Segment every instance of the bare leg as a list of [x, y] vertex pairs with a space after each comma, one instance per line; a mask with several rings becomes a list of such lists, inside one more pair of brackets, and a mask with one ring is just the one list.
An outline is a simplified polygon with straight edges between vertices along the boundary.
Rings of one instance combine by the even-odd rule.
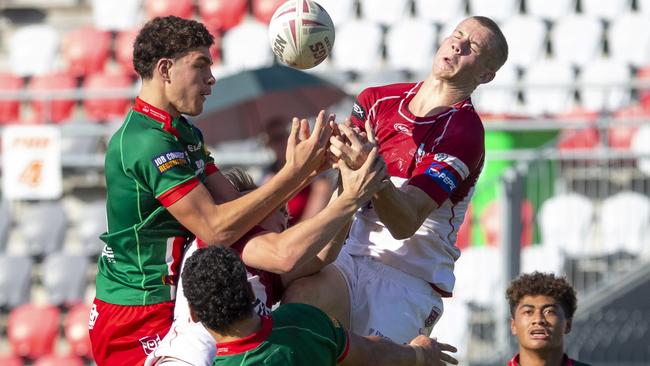
[[350, 329], [350, 305], [349, 292], [346, 281], [342, 274], [334, 265], [330, 264], [317, 273], [310, 276], [301, 278], [295, 281], [288, 287], [283, 296], [282, 303], [303, 303], [312, 305], [318, 307], [329, 315], [337, 319], [345, 328]]

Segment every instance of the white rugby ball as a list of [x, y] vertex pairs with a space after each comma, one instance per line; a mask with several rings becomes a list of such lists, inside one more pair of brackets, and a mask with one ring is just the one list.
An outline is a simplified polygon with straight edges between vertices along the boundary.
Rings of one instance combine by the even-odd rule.
[[286, 65], [299, 69], [309, 69], [321, 63], [330, 54], [334, 44], [335, 34], [334, 25], [327, 11], [315, 1], [309, 0], [288, 0], [277, 9], [270, 20], [268, 32], [270, 44], [274, 54]]

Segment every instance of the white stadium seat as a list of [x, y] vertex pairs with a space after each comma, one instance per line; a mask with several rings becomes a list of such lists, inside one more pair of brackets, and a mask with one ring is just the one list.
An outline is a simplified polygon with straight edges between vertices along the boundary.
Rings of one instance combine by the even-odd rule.
[[632, 0], [581, 0], [582, 13], [589, 14], [601, 18], [609, 20], [614, 19], [623, 14], [631, 11], [631, 6]]
[[546, 244], [540, 244], [523, 247], [521, 253], [521, 262], [520, 273], [530, 273], [535, 271], [544, 272], [551, 272], [557, 274], [563, 274], [563, 258], [559, 248], [558, 247]]
[[487, 245], [479, 247], [469, 247], [463, 250], [460, 257], [455, 265], [454, 272], [456, 278], [456, 282], [454, 288], [454, 298], [467, 302], [472, 302], [478, 305], [488, 306], [493, 305], [496, 299], [495, 294], [500, 291], [499, 283], [502, 265], [502, 257], [500, 253], [499, 248]]
[[436, 51], [437, 33], [436, 27], [430, 22], [425, 20], [409, 19], [405, 20], [391, 27], [386, 35], [386, 46], [388, 62], [391, 67], [396, 69], [412, 71], [418, 71], [427, 70], [431, 68], [433, 57]]
[[142, 8], [142, 0], [123, 0], [117, 1], [93, 0], [91, 2], [93, 22], [96, 27], [103, 30], [120, 31], [132, 29], [139, 25], [139, 19]]
[[555, 114], [565, 112], [573, 106], [573, 92], [570, 86], [574, 81], [574, 73], [572, 67], [568, 63], [554, 60], [543, 60], [528, 67], [523, 75], [524, 89], [525, 111], [532, 115]]
[[408, 17], [408, 13], [410, 12], [410, 2], [406, 0], [392, 0], [388, 1], [382, 0], [360, 0], [361, 11], [362, 17], [371, 21], [377, 22], [382, 25], [389, 26], [403, 20]]
[[42, 75], [49, 73], [54, 70], [55, 60], [59, 45], [59, 36], [56, 30], [52, 26], [46, 25], [30, 25], [19, 28], [10, 38], [8, 51], [9, 57], [9, 66], [12, 73], [18, 76]]
[[382, 59], [382, 32], [381, 28], [377, 23], [365, 20], [360, 20], [341, 25], [337, 30], [336, 39], [332, 54], [334, 66], [345, 71], [363, 72], [368, 71], [375, 71], [380, 68]]
[[334, 26], [344, 24], [348, 22], [355, 17], [355, 0], [318, 0], [317, 2], [326, 10], [332, 19]]
[[574, 13], [576, 8], [576, 0], [526, 0], [525, 2], [527, 14], [540, 17], [552, 21]]
[[543, 21], [539, 18], [527, 16], [517, 16], [507, 20], [502, 26], [502, 30], [508, 42], [509, 50], [508, 63], [513, 63], [518, 66], [527, 66], [543, 57], [546, 52], [546, 26]]
[[638, 169], [647, 176], [650, 176], [650, 158], [646, 157], [650, 155], [650, 144], [647, 142], [650, 141], [650, 125], [646, 124], [639, 127], [632, 139], [631, 144], [631, 149], [637, 154], [645, 157], [638, 159], [637, 164]]
[[498, 1], [490, 0], [469, 0], [469, 7], [471, 14], [486, 16], [498, 22], [502, 22], [519, 13], [519, 11], [521, 0], [502, 0]]
[[649, 15], [650, 13], [650, 0], [636, 0], [637, 2], [637, 8], [638, 12], [642, 14]]
[[561, 253], [574, 257], [589, 254], [592, 250], [588, 242], [594, 214], [594, 206], [591, 200], [584, 196], [574, 193], [558, 194], [548, 199], [542, 204], [538, 217], [542, 239], [542, 244], [551, 248], [558, 248]]
[[631, 80], [630, 71], [627, 64], [611, 59], [597, 59], [585, 65], [579, 76], [581, 103], [585, 110], [598, 112], [603, 111], [614, 111], [628, 104], [630, 100], [630, 89], [626, 86]]
[[441, 24], [446, 22], [451, 19], [461, 18], [465, 13], [465, 2], [462, 0], [415, 0], [416, 17]]
[[504, 114], [513, 113], [517, 110], [516, 106], [517, 102], [517, 90], [516, 86], [518, 77], [516, 69], [513, 64], [507, 62], [502, 68], [498, 70], [494, 79], [490, 83], [479, 86], [472, 96], [472, 100], [477, 110], [481, 113]]
[[636, 67], [642, 67], [650, 63], [650, 12], [646, 14], [625, 14], [613, 20], [608, 32], [610, 57], [625, 62], [629, 63]]
[[586, 15], [575, 15], [565, 17], [557, 21], [551, 30], [551, 39], [553, 55], [556, 59], [569, 62], [576, 65], [583, 65], [602, 55], [603, 51], [603, 44], [602, 40], [604, 31], [602, 22], [597, 17]]
[[646, 247], [650, 245], [650, 199], [645, 195], [640, 193], [628, 191], [624, 191], [609, 197], [603, 200], [600, 212], [600, 224], [602, 235], [604, 254], [614, 254], [618, 252], [624, 252], [636, 255], [640, 254]]
[[248, 21], [242, 23], [228, 31], [224, 36], [222, 40], [222, 48], [224, 65], [231, 71], [235, 71], [245, 69], [253, 69], [273, 65], [274, 57], [268, 43], [267, 26], [257, 21]]

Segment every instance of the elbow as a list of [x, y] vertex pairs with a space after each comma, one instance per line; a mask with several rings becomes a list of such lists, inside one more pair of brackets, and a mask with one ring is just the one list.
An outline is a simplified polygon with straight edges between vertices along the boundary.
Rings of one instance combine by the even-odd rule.
[[296, 261], [292, 259], [287, 257], [282, 257], [284, 258], [278, 258], [274, 266], [275, 267], [273, 272], [277, 274], [282, 275], [287, 274], [293, 271], [297, 268], [297, 263]]

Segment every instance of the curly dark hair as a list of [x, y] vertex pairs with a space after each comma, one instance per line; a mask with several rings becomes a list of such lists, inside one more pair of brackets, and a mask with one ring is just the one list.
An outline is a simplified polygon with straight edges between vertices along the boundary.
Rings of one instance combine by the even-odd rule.
[[245, 266], [237, 254], [231, 248], [218, 246], [209, 246], [204, 248], [200, 248], [187, 259], [182, 275], [183, 290], [190, 306], [194, 311], [199, 320], [207, 327], [215, 331], [228, 333], [230, 325], [251, 315], [254, 309], [254, 296], [248, 282]]
[[155, 65], [162, 58], [170, 58], [175, 59], [183, 56], [193, 49], [201, 47], [209, 47], [214, 44], [214, 38], [202, 23], [196, 21], [173, 16], [168, 16], [164, 17], [157, 17], [146, 23], [137, 36], [134, 43], [133, 54], [133, 62], [135, 70], [143, 79], [148, 79], [152, 78]]
[[509, 302], [511, 316], [513, 316], [518, 305], [522, 298], [526, 296], [547, 296], [553, 298], [559, 302], [568, 318], [572, 319], [577, 307], [577, 303], [576, 292], [570, 283], [563, 277], [557, 277], [551, 273], [534, 272], [529, 274], [523, 274], [511, 282], [506, 292], [506, 297]]

